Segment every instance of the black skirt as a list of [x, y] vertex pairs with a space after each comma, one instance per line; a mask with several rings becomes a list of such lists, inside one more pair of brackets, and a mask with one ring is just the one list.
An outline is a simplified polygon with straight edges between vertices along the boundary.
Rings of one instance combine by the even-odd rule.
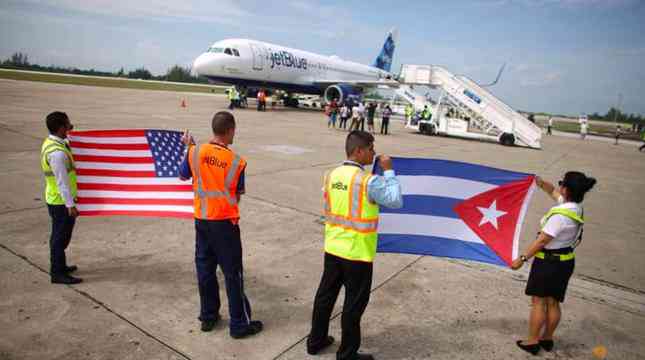
[[[575, 265], [575, 258], [564, 262], [557, 259], [550, 259], [547, 255], [545, 259], [535, 258], [532, 263], [530, 273], [525, 292], [527, 296], [550, 297], [554, 298], [560, 302], [564, 301], [565, 295], [570, 277], [573, 273]], [[542, 250], [547, 254], [551, 253], [564, 254], [571, 253], [571, 248], [566, 249], [548, 250]]]

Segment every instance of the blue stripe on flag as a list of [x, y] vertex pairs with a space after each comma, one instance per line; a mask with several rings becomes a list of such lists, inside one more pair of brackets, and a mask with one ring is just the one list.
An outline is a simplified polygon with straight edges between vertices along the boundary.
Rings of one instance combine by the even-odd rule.
[[419, 254], [457, 258], [478, 261], [497, 265], [506, 266], [506, 264], [486, 245], [452, 239], [414, 235], [384, 234], [378, 234], [378, 252], [389, 252], [400, 253]]
[[459, 219], [459, 217], [453, 210], [456, 204], [463, 201], [462, 199], [458, 199], [446, 197], [425, 195], [403, 195], [403, 207], [399, 209], [394, 209], [383, 207], [380, 208], [380, 213], [390, 213], [405, 214], [426, 215]]
[[[483, 182], [496, 185], [501, 185], [509, 182], [523, 179], [531, 174], [510, 171], [479, 165], [455, 161], [434, 159], [410, 158], [399, 158], [393, 157], [393, 166], [397, 175], [413, 175], [436, 176], [451, 177], [475, 181]], [[382, 176], [382, 170], [377, 163], [374, 167], [374, 172]]]

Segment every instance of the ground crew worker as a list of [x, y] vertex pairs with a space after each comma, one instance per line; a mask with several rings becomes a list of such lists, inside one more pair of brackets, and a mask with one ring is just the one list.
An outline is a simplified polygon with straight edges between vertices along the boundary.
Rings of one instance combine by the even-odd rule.
[[359, 359], [366, 360], [373, 359], [372, 355], [358, 353], [361, 341], [360, 323], [362, 315], [369, 301], [372, 278], [372, 262], [376, 252], [379, 205], [399, 209], [402, 205], [401, 187], [392, 168], [392, 160], [387, 156], [379, 156], [379, 163], [384, 172], [383, 176], [372, 175], [364, 170], [364, 166], [372, 164], [374, 159], [374, 137], [367, 132], [355, 130], [348, 134], [345, 147], [347, 159], [343, 164], [325, 175], [323, 193], [326, 219], [325, 228], [325, 240], [324, 271], [314, 302], [311, 331], [307, 341], [307, 352], [313, 356], [334, 342], [334, 338], [328, 335], [330, 317], [341, 287], [345, 286], [345, 298], [341, 320], [342, 332], [341, 344], [337, 352], [337, 359]]
[[426, 104], [422, 113], [422, 118], [425, 120], [429, 120], [431, 117], [431, 111], [430, 109]]
[[41, 167], [44, 174], [46, 183], [45, 198], [49, 214], [52, 220], [52, 229], [50, 239], [50, 266], [51, 283], [64, 284], [76, 284], [83, 281], [79, 278], [68, 275], [77, 270], [77, 266], [67, 264], [65, 251], [71, 240], [76, 218], [79, 214], [75, 204], [77, 193], [77, 181], [73, 157], [67, 140], [67, 134], [74, 128], [65, 112], [56, 111], [49, 114], [46, 118], [46, 124], [50, 134], [44, 141], [41, 148]]
[[229, 106], [229, 110], [231, 110], [235, 108], [236, 106], [236, 99], [238, 98], [236, 86], [232, 86], [228, 89], [228, 93], [227, 95], [230, 102]]
[[575, 267], [574, 249], [582, 239], [582, 227], [584, 223], [582, 204], [585, 194], [595, 185], [596, 180], [580, 172], [570, 171], [565, 174], [563, 180], [558, 182], [559, 191], [550, 183], [538, 177], [535, 183], [559, 204], [548, 211], [541, 221], [541, 230], [537, 238], [523, 255], [513, 261], [512, 268], [517, 271], [528, 259], [535, 256], [525, 290], [525, 294], [532, 297], [532, 305], [529, 322], [529, 336], [527, 340], [515, 342], [523, 350], [536, 355], [541, 348], [547, 351], [552, 351], [554, 345], [553, 336], [561, 318], [561, 311], [559, 303], [563, 303], [569, 280]]
[[409, 123], [412, 117], [414, 110], [412, 106], [413, 105], [407, 104], [404, 110], [406, 121], [407, 122]]
[[260, 111], [266, 111], [266, 94], [264, 90], [265, 89], [260, 89], [257, 94], [257, 110]]
[[180, 179], [185, 180], [192, 178], [194, 193], [194, 211], [196, 235], [195, 261], [200, 298], [200, 312], [201, 330], [206, 332], [212, 330], [220, 318], [219, 312], [220, 304], [219, 289], [216, 271], [218, 264], [224, 274], [228, 299], [230, 336], [237, 339], [258, 333], [263, 329], [262, 321], [251, 321], [251, 309], [249, 301], [244, 292], [242, 249], [238, 222], [240, 217], [238, 204], [244, 191], [244, 176], [246, 161], [227, 147], [233, 143], [235, 132], [235, 120], [231, 113], [223, 111], [215, 114], [212, 121], [213, 139], [207, 144], [196, 145], [187, 131], [182, 140], [189, 149], [180, 169]]

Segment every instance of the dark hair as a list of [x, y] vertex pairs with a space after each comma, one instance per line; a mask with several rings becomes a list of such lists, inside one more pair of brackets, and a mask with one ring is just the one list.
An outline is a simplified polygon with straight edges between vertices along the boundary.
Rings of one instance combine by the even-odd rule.
[[51, 135], [52, 134], [56, 134], [60, 128], [65, 127], [69, 123], [69, 119], [66, 113], [58, 111], [55, 111], [46, 116], [46, 125]]
[[374, 137], [368, 132], [357, 130], [352, 130], [348, 135], [346, 139], [345, 149], [347, 157], [351, 156], [357, 148], [366, 148], [370, 146], [374, 141]]
[[566, 187], [569, 191], [570, 199], [571, 200], [577, 203], [581, 203], [584, 199], [585, 194], [590, 190], [591, 190], [596, 183], [596, 178], [588, 177], [584, 174], [580, 172], [574, 171], [568, 171], [565, 175], [562, 181], [562, 186]]
[[231, 129], [235, 128], [235, 121], [234, 116], [229, 112], [225, 111], [221, 111], [216, 113], [213, 117], [212, 122], [212, 129], [214, 134], [219, 135], [223, 135], [227, 133]]

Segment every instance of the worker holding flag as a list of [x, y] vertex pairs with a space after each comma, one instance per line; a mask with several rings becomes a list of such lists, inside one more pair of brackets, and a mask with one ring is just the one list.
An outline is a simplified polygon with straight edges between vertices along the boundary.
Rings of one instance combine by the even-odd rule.
[[373, 135], [364, 131], [354, 130], [347, 135], [345, 149], [348, 158], [343, 164], [327, 173], [324, 178], [325, 240], [324, 270], [314, 303], [311, 331], [307, 341], [307, 352], [313, 356], [334, 342], [334, 338], [328, 335], [330, 317], [341, 287], [345, 286], [345, 298], [341, 320], [342, 338], [336, 359], [367, 360], [373, 359], [372, 355], [358, 353], [361, 341], [360, 320], [369, 301], [372, 279], [372, 263], [377, 249], [377, 230], [379, 215], [379, 205], [392, 208], [401, 208], [403, 203], [400, 184], [392, 168], [392, 160], [387, 156], [380, 156], [378, 161], [380, 166], [384, 171], [383, 176], [372, 175], [364, 171], [364, 166], [372, 164], [375, 156]]
[[535, 257], [531, 269], [525, 292], [527, 296], [532, 296], [532, 306], [529, 322], [529, 338], [524, 341], [517, 341], [517, 346], [535, 356], [541, 348], [547, 351], [552, 351], [554, 345], [553, 336], [561, 317], [561, 311], [559, 303], [564, 301], [566, 289], [575, 266], [574, 249], [582, 239], [582, 229], [584, 222], [584, 213], [581, 204], [586, 193], [594, 187], [596, 180], [580, 172], [571, 171], [566, 173], [557, 190], [554, 185], [537, 177], [536, 184], [559, 204], [552, 207], [542, 219], [540, 231], [537, 238], [523, 255], [513, 261], [512, 268], [517, 271], [530, 258]]

